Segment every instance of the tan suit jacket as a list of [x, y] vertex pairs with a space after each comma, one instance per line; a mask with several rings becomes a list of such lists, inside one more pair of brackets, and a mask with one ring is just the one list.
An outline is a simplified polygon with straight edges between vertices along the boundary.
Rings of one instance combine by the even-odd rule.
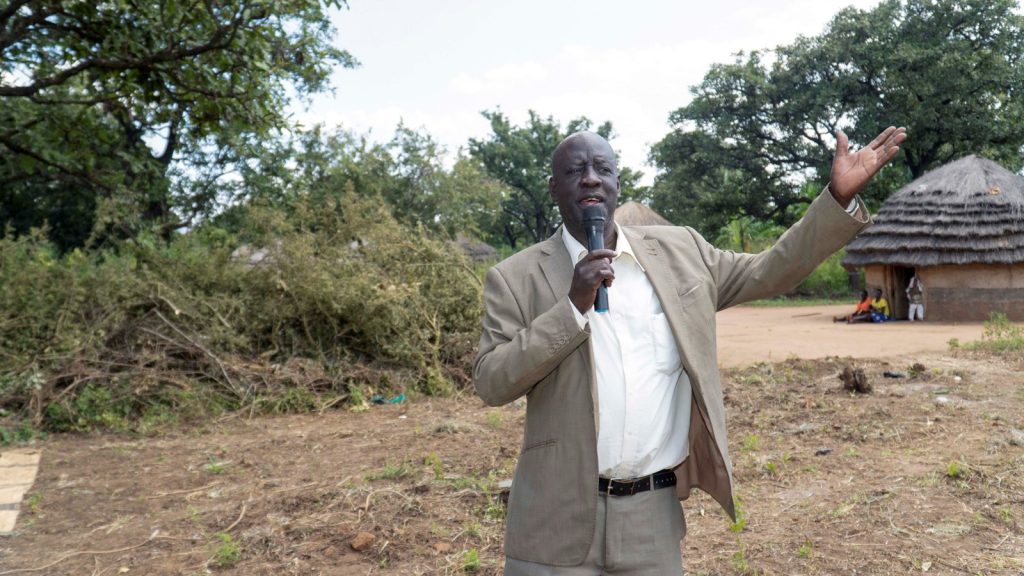
[[[546, 564], [568, 566], [582, 563], [592, 543], [597, 503], [597, 397], [589, 329], [579, 329], [568, 296], [574, 266], [558, 233], [489, 269], [485, 279], [483, 332], [473, 374], [477, 392], [488, 405], [497, 406], [528, 396], [523, 444], [509, 501], [505, 550], [509, 557]], [[827, 190], [810, 205], [805, 217], [789, 229], [771, 249], [756, 255], [717, 250], [689, 227], [652, 226], [622, 228], [662, 304], [693, 390], [693, 407], [689, 431], [689, 456], [676, 470], [678, 496], [684, 500], [695, 486], [713, 496], [732, 517], [735, 513], [722, 390], [717, 366], [715, 312], [741, 302], [776, 295], [793, 287], [870, 222], [848, 215]], [[862, 205], [857, 214], [868, 214]]]

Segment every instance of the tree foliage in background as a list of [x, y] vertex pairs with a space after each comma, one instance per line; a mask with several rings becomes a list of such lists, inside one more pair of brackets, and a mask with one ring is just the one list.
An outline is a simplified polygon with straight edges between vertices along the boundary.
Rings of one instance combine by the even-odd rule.
[[736, 217], [744, 216], [789, 225], [813, 195], [805, 193], [808, 183], [817, 191], [827, 182], [837, 128], [846, 131], [852, 142], [863, 145], [890, 124], [907, 126], [909, 137], [901, 154], [863, 194], [875, 206], [899, 186], [933, 168], [970, 153], [982, 154], [1015, 170], [1021, 169], [1024, 139], [1024, 22], [1013, 0], [887, 0], [872, 10], [844, 9], [833, 18], [823, 35], [801, 38], [772, 52], [741, 54], [733, 64], [715, 65], [693, 91], [693, 101], [670, 115], [675, 129], [652, 149], [652, 159], [662, 171], [653, 189], [653, 206], [672, 221], [693, 225], [710, 235]]
[[155, 226], [163, 236], [215, 210], [222, 197], [224, 177], [234, 171], [237, 163], [289, 124], [285, 114], [291, 93], [303, 96], [326, 89], [328, 76], [334, 67], [356, 65], [349, 54], [330, 45], [334, 33], [326, 10], [345, 6], [344, 0], [165, 0], [160, 2], [104, 1], [9, 0], [0, 13], [0, 223], [10, 223], [19, 234], [48, 220], [53, 239], [62, 250], [82, 245], [91, 235], [125, 237]]
[[[350, 191], [361, 197], [385, 203], [398, 221], [410, 228], [421, 226], [440, 237], [455, 238], [460, 234], [480, 238], [486, 237], [498, 217], [500, 201], [509, 194], [508, 188], [487, 173], [478, 161], [463, 154], [457, 156], [451, 168], [445, 166], [446, 150], [428, 134], [399, 125], [390, 141], [383, 143], [372, 142], [365, 136], [342, 130], [326, 131], [319, 125], [305, 131], [293, 131], [291, 137], [277, 140], [241, 164], [239, 180], [233, 184], [233, 196], [243, 204], [255, 202], [265, 206], [286, 208], [302, 197], [313, 203], [339, 202], [344, 194]], [[230, 220], [236, 209], [229, 209], [217, 219], [223, 222]]]
[[[509, 187], [511, 191], [501, 199], [501, 214], [491, 231], [492, 241], [514, 248], [541, 241], [549, 237], [560, 223], [560, 216], [548, 190], [552, 153], [557, 145], [570, 134], [584, 130], [592, 130], [610, 141], [613, 137], [612, 123], [606, 122], [595, 128], [589, 119], [582, 117], [570, 120], [563, 129], [559, 123], [551, 117], [543, 118], [531, 109], [527, 123], [516, 127], [501, 111], [486, 111], [482, 113], [491, 124], [491, 134], [485, 139], [469, 139], [470, 154], [482, 163], [489, 174]], [[641, 173], [619, 165], [621, 191], [620, 202], [643, 198], [646, 191], [639, 183]]]

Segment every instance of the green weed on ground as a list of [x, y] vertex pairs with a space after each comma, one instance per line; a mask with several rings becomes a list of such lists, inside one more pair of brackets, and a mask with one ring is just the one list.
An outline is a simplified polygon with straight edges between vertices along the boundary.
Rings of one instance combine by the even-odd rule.
[[1024, 328], [1011, 322], [1005, 314], [1000, 312], [993, 312], [985, 323], [981, 340], [962, 345], [950, 343], [951, 348], [957, 348], [961, 347], [971, 350], [977, 350], [1000, 354], [1010, 354], [1024, 351]]

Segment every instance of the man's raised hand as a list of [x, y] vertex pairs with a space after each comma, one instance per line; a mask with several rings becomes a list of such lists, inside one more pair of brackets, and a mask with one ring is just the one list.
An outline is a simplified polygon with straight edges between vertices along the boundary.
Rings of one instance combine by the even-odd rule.
[[884, 165], [898, 153], [900, 144], [906, 140], [906, 128], [889, 127], [880, 134], [867, 145], [854, 153], [850, 153], [847, 136], [841, 131], [837, 132], [837, 145], [832, 167], [830, 191], [841, 206], [846, 207], [854, 197]]

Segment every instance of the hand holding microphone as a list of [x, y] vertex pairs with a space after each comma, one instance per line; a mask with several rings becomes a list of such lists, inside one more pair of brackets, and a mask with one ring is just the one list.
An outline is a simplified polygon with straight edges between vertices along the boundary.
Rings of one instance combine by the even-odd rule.
[[587, 235], [588, 253], [576, 266], [569, 296], [571, 301], [581, 313], [585, 313], [592, 307], [599, 313], [607, 312], [609, 308], [607, 289], [614, 279], [614, 271], [610, 263], [616, 252], [604, 248], [604, 239], [605, 209], [602, 204], [584, 207], [583, 216], [583, 224]]

